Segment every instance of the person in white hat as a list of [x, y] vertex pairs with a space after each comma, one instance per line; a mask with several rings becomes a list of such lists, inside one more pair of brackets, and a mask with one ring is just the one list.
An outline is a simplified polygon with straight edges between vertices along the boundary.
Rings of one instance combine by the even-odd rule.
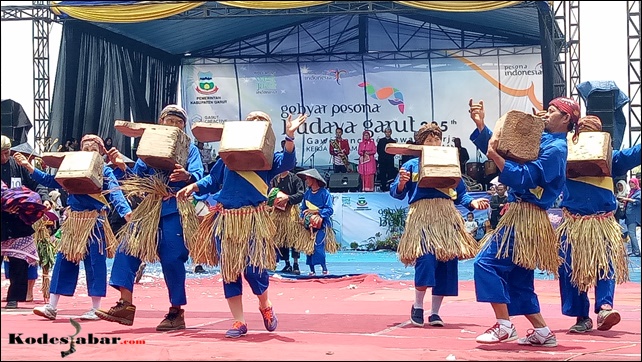
[[333, 215], [333, 199], [329, 191], [326, 187], [326, 182], [316, 169], [308, 169], [297, 173], [298, 176], [305, 179], [305, 183], [308, 188], [304, 194], [301, 209], [301, 216], [305, 228], [311, 230], [312, 235], [312, 239], [314, 243], [310, 248], [302, 248], [306, 255], [306, 263], [310, 269], [309, 276], [316, 276], [315, 266], [320, 264], [323, 275], [328, 275], [329, 273], [326, 263], [326, 251], [336, 251], [336, 241], [333, 233], [331, 216]]

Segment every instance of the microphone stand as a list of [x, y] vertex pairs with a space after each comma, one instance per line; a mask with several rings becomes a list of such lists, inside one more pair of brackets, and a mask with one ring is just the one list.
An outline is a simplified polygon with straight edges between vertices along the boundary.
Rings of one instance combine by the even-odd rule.
[[315, 155], [319, 150], [321, 148], [317, 148], [304, 162], [303, 160], [303, 165], [307, 162], [311, 160], [311, 166], [309, 167], [314, 168], [315, 166]]

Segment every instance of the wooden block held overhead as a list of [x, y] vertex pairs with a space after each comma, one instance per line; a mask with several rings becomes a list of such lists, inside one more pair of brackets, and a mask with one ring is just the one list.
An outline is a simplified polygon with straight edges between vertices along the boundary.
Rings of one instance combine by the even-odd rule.
[[538, 157], [541, 138], [545, 125], [543, 120], [539, 117], [530, 114], [515, 110], [511, 110], [502, 116], [497, 122], [495, 126], [494, 133], [498, 138], [497, 153], [506, 159], [520, 163], [536, 160]]
[[43, 154], [43, 159], [47, 165], [58, 169], [55, 179], [66, 190], [71, 194], [94, 194], [102, 192], [103, 184], [103, 169], [104, 163], [103, 158], [98, 152], [78, 151], [73, 152], [47, 153]]
[[440, 188], [455, 188], [461, 180], [461, 171], [459, 161], [458, 149], [454, 147], [436, 146], [422, 146], [422, 154], [420, 160], [420, 164], [419, 187]]
[[574, 143], [572, 139], [572, 134], [568, 135], [567, 177], [573, 178], [583, 176], [606, 177], [612, 176], [612, 148], [611, 137], [608, 132], [580, 132], [578, 142]]
[[220, 141], [222, 136], [224, 125], [223, 123], [209, 122], [194, 122], [191, 128], [192, 133], [197, 140], [205, 143], [212, 142], [216, 142]]
[[226, 166], [230, 169], [236, 171], [247, 171], [270, 170], [272, 167], [276, 138], [270, 122], [260, 121], [227, 121], [224, 125], [220, 145], [219, 154]]
[[187, 134], [177, 127], [145, 123], [136, 123], [124, 121], [116, 121], [116, 129], [122, 133], [130, 137], [141, 137], [137, 151], [137, 156], [143, 160], [149, 167], [172, 171], [177, 163], [187, 168], [187, 159], [191, 140]]

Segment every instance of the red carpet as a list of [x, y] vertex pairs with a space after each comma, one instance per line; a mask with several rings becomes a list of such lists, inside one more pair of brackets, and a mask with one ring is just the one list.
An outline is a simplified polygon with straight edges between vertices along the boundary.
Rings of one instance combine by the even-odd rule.
[[[582, 335], [565, 333], [575, 320], [561, 315], [557, 281], [535, 280], [544, 318], [557, 336], [559, 345], [555, 348], [520, 346], [513, 342], [497, 345], [482, 345], [475, 342], [475, 337], [495, 322], [490, 304], [475, 302], [473, 281], [460, 282], [460, 296], [445, 299], [440, 314], [446, 325], [442, 328], [429, 327], [419, 328], [410, 325], [408, 319], [414, 295], [411, 281], [387, 281], [371, 274], [334, 279], [292, 280], [272, 278], [269, 291], [279, 322], [278, 330], [272, 333], [265, 331], [258, 309], [258, 303], [248, 285], [244, 284], [244, 303], [249, 332], [247, 336], [237, 339], [226, 339], [223, 334], [231, 325], [231, 315], [223, 295], [220, 274], [206, 279], [188, 279], [188, 303], [185, 314], [187, 330], [161, 333], [154, 330], [167, 312], [168, 299], [162, 278], [136, 285], [134, 297], [137, 308], [136, 319], [132, 327], [101, 321], [80, 321], [82, 329], [78, 337], [94, 336], [95, 340], [120, 337], [122, 341], [139, 340], [145, 344], [77, 344], [75, 352], [64, 360], [342, 360], [588, 360], [639, 361], [641, 356], [640, 284], [630, 283], [619, 286], [616, 291], [616, 309], [622, 314], [622, 321], [610, 331], [594, 331]], [[58, 320], [50, 321], [32, 314], [31, 309], [43, 303], [41, 294], [37, 291], [35, 303], [20, 303], [18, 310], [2, 310], [1, 323], [2, 360], [61, 360], [60, 352], [69, 349], [69, 344], [27, 344], [28, 337], [65, 337], [75, 332], [68, 318], [76, 318], [91, 307], [84, 285], [80, 285], [75, 298], [63, 297], [58, 307]], [[512, 319], [520, 336], [524, 336], [531, 325], [523, 316]], [[107, 309], [118, 299], [117, 293], [109, 287], [107, 298], [103, 299], [102, 307]], [[19, 335], [24, 344], [10, 344], [10, 334]], [[427, 295], [425, 306], [429, 309], [431, 295]], [[7, 292], [4, 281], [3, 296]]]

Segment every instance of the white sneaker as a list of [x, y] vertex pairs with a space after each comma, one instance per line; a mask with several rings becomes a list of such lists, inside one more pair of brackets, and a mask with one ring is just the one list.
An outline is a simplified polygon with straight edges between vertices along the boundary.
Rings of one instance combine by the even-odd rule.
[[531, 329], [527, 331], [527, 336], [519, 339], [518, 342], [519, 345], [544, 346], [545, 347], [557, 347], [557, 342], [556, 337], [554, 333], [550, 332], [545, 336], [541, 334], [535, 330]]
[[93, 309], [92, 307], [92, 309], [88, 311], [81, 316], [80, 317], [81, 320], [97, 320], [101, 319], [96, 315], [96, 309]]
[[40, 307], [36, 307], [33, 309], [33, 313], [37, 315], [51, 320], [55, 320], [57, 315], [57, 310], [53, 308], [50, 304], [46, 304], [46, 305]]
[[506, 327], [497, 323], [493, 327], [489, 328], [484, 334], [478, 336], [476, 339], [477, 343], [492, 344], [512, 341], [517, 339], [518, 335], [514, 326], [511, 323], [511, 327]]

